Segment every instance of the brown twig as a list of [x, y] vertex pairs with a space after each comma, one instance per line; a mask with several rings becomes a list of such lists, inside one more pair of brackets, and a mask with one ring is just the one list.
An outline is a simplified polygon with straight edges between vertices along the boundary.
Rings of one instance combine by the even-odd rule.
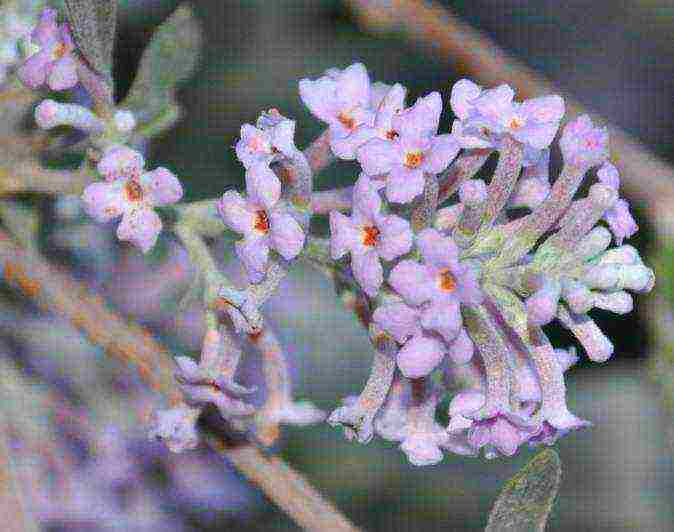
[[[549, 81], [506, 53], [489, 38], [462, 21], [449, 10], [431, 2], [418, 0], [345, 0], [353, 9], [365, 29], [386, 30], [402, 29], [409, 39], [430, 50], [432, 54], [453, 62], [458, 71], [469, 75], [485, 85], [494, 85], [506, 82], [515, 87], [520, 97], [529, 98], [559, 91]], [[611, 135], [612, 159], [621, 171], [622, 180], [626, 193], [635, 200], [642, 203], [646, 213], [661, 237], [671, 239], [674, 234], [674, 211], [671, 207], [674, 203], [674, 170], [664, 161], [653, 154], [642, 144], [618, 128], [609, 124]], [[564, 94], [568, 117], [587, 112], [582, 105]]]
[[[148, 333], [136, 325], [131, 324], [107, 308], [100, 298], [88, 294], [86, 288], [74, 280], [66, 273], [47, 263], [34, 251], [20, 247], [5, 233], [0, 230], [0, 265], [6, 281], [45, 308], [63, 316], [70, 321], [93, 342], [103, 347], [110, 356], [125, 363], [132, 363], [145, 383], [168, 399], [170, 403], [177, 403], [182, 397], [173, 377], [174, 365], [171, 355]], [[303, 528], [318, 531], [333, 530], [356, 531], [356, 527], [329, 502], [322, 497], [300, 474], [278, 457], [266, 455], [251, 442], [233, 445], [223, 436], [210, 434], [207, 439], [210, 446], [226, 458], [247, 478], [261, 489], [271, 501], [275, 503]]]

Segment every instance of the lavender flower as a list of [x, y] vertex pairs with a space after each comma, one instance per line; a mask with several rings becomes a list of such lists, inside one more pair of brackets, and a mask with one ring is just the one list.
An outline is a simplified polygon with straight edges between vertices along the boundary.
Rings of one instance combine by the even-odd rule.
[[395, 215], [386, 215], [382, 213], [382, 202], [375, 187], [369, 178], [361, 176], [355, 186], [353, 195], [354, 203], [352, 216], [348, 217], [336, 211], [330, 212], [331, 242], [332, 259], [338, 259], [348, 252], [351, 256], [351, 263], [354, 276], [365, 292], [372, 297], [376, 295], [383, 281], [383, 269], [380, 260], [392, 261], [410, 251], [412, 244], [412, 234], [409, 222]]
[[[627, 201], [623, 199], [619, 199], [613, 207], [604, 213], [604, 219], [608, 224], [618, 245], [622, 245], [625, 238], [629, 238], [635, 234], [638, 230], [638, 226], [629, 211], [629, 205]], [[597, 171], [597, 176], [601, 182], [609, 186], [617, 191], [619, 189], [620, 181], [618, 170], [611, 163], [607, 162]]]
[[85, 190], [82, 197], [86, 212], [99, 222], [108, 222], [122, 215], [122, 219], [116, 233], [120, 240], [130, 241], [145, 253], [153, 247], [162, 229], [162, 221], [153, 208], [176, 203], [183, 195], [182, 187], [175, 175], [165, 168], [158, 168], [150, 172], [143, 172], [144, 160], [140, 153], [122, 146], [110, 148], [98, 164], [98, 170], [107, 181], [90, 184]]
[[507, 85], [501, 85], [495, 88], [484, 90], [469, 80], [464, 79], [456, 83], [453, 88], [450, 101], [453, 111], [459, 120], [454, 123], [453, 130], [463, 147], [476, 148], [497, 147], [500, 139], [503, 135], [508, 134], [535, 152], [547, 148], [553, 141], [564, 113], [564, 103], [561, 97], [555, 95], [536, 98], [519, 103], [514, 101], [514, 91]]
[[303, 79], [299, 83], [300, 98], [314, 116], [328, 125], [330, 136], [330, 145], [335, 155], [343, 159], [353, 159], [362, 139], [355, 135], [359, 127], [363, 125], [372, 125], [374, 114], [371, 107], [372, 101], [372, 93], [370, 80], [365, 66], [360, 63], [356, 63], [343, 70], [333, 69], [326, 71], [325, 75], [316, 80]]
[[78, 83], [77, 62], [73, 54], [75, 46], [67, 24], [57, 25], [57, 11], [47, 7], [42, 14], [39, 23], [34, 30], [31, 36], [32, 41], [39, 47], [39, 51], [29, 57], [17, 72], [19, 77], [29, 88], [38, 88], [46, 83], [51, 90], [60, 91], [74, 87]]
[[437, 174], [443, 171], [456, 156], [459, 150], [459, 144], [451, 134], [437, 135], [442, 105], [440, 94], [435, 92], [418, 100], [413, 107], [395, 114], [391, 119], [391, 127], [386, 134], [386, 138], [374, 138], [362, 146], [357, 153], [358, 160], [366, 174], [385, 183], [387, 199], [397, 203], [406, 203], [411, 201], [423, 191], [425, 182], [424, 174]]
[[269, 260], [270, 249], [275, 249], [285, 260], [291, 260], [299, 254], [304, 246], [305, 236], [301, 227], [288, 211], [284, 203], [280, 201], [281, 195], [281, 184], [278, 178], [270, 168], [262, 164], [257, 164], [246, 171], [247, 198], [236, 192], [229, 191], [224, 194], [218, 204], [218, 210], [225, 224], [234, 231], [243, 234], [244, 239], [236, 244], [236, 251], [244, 266], [251, 282], [258, 283], [264, 278]]
[[236, 145], [236, 155], [247, 169], [258, 164], [268, 165], [282, 156], [292, 157], [296, 149], [294, 144], [295, 122], [282, 116], [275, 108], [261, 115], [256, 126], [245, 124], [241, 127], [241, 136], [239, 141]]
[[591, 119], [588, 115], [582, 115], [568, 124], [565, 128], [559, 143], [565, 163], [568, 163], [586, 170], [593, 166], [597, 166], [605, 162], [608, 157], [608, 129], [595, 127]]
[[417, 244], [424, 260], [423, 264], [408, 259], [401, 262], [393, 269], [389, 278], [389, 283], [405, 300], [409, 305], [422, 306], [421, 322], [425, 328], [433, 330], [442, 335], [447, 342], [451, 342], [457, 335], [461, 327], [460, 303], [471, 305], [479, 303], [482, 297], [475, 273], [469, 266], [459, 260], [457, 247], [449, 237], [444, 237], [434, 229], [427, 229], [418, 235]]

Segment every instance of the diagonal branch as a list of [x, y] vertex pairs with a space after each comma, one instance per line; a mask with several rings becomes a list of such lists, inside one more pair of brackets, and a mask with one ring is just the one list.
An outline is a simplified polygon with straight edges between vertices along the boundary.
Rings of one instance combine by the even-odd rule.
[[[148, 333], [136, 325], [127, 323], [123, 318], [106, 308], [101, 299], [87, 293], [86, 289], [67, 274], [44, 261], [37, 253], [20, 247], [0, 230], [0, 265], [6, 281], [32, 299], [42, 308], [53, 311], [69, 320], [93, 342], [103, 347], [110, 356], [125, 363], [133, 363], [142, 380], [172, 403], [179, 402], [182, 396], [173, 377], [175, 367], [170, 353]], [[260, 488], [270, 500], [276, 504], [303, 528], [317, 531], [332, 530], [355, 531], [356, 527], [329, 502], [322, 497], [300, 474], [276, 456], [267, 456], [251, 442], [245, 441], [234, 444], [221, 434], [210, 433], [207, 438], [208, 445], [232, 463], [245, 477]]]

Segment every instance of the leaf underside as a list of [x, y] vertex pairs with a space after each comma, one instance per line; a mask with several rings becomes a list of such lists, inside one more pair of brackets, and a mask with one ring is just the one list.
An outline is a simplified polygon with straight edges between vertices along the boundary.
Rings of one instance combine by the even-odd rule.
[[546, 523], [559, 488], [561, 477], [561, 461], [557, 453], [551, 449], [547, 449], [536, 456], [511, 479], [507, 482], [495, 503], [489, 517], [486, 532], [516, 531], [521, 532], [539, 532], [545, 530]]

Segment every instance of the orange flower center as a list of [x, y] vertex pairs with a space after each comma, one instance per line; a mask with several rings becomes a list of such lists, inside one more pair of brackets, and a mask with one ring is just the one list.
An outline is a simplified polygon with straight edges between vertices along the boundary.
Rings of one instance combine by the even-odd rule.
[[392, 129], [388, 131], [387, 131], [385, 135], [388, 140], [393, 140], [400, 136], [399, 135], [398, 132]]
[[372, 247], [376, 245], [377, 243], [380, 232], [378, 228], [373, 226], [363, 228], [363, 245]]
[[515, 130], [520, 128], [524, 126], [524, 120], [519, 117], [514, 117], [510, 120], [509, 124], [509, 128]]
[[424, 158], [423, 153], [418, 151], [416, 152], [410, 152], [406, 153], [404, 163], [405, 166], [411, 169], [418, 168], [422, 163]]
[[256, 212], [256, 218], [254, 226], [255, 229], [263, 233], [267, 233], [270, 227], [268, 217], [266, 211], [261, 210]]
[[137, 202], [143, 199], [143, 190], [139, 183], [135, 180], [131, 179], [126, 182], [125, 188], [125, 192], [128, 200], [132, 202]]
[[65, 55], [66, 51], [66, 47], [64, 43], [59, 43], [55, 48], [52, 54], [53, 61], [54, 60], [58, 60], [62, 58]]
[[440, 288], [445, 291], [450, 292], [455, 291], [456, 287], [456, 279], [448, 269], [445, 269], [440, 272]]
[[343, 111], [337, 117], [339, 121], [343, 126], [349, 130], [354, 130], [356, 127], [356, 122], [354, 118], [347, 112]]

